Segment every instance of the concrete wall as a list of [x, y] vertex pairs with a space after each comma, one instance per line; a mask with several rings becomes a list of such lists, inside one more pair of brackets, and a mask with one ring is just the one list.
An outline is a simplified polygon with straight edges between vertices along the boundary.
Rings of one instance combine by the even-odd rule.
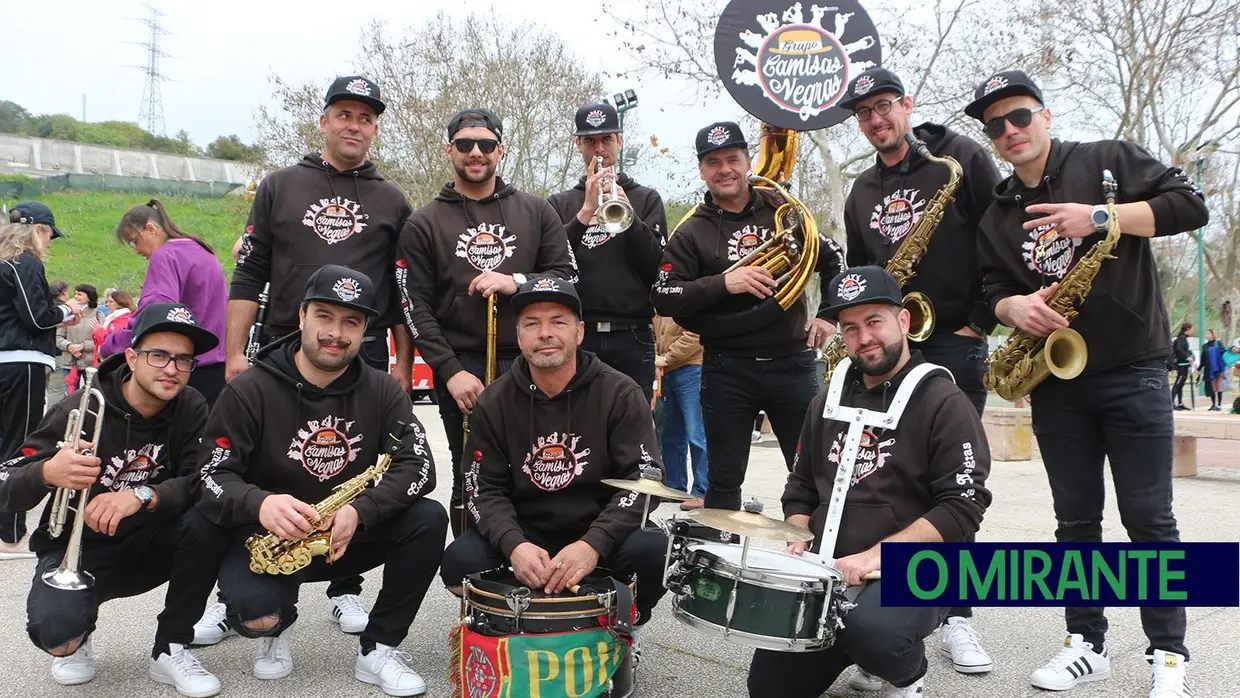
[[0, 134], [0, 168], [10, 172], [26, 172], [32, 175], [47, 175], [64, 173], [122, 175], [188, 181], [211, 181], [244, 184], [257, 173], [256, 168], [236, 162], [145, 151], [123, 150], [102, 146], [46, 139]]

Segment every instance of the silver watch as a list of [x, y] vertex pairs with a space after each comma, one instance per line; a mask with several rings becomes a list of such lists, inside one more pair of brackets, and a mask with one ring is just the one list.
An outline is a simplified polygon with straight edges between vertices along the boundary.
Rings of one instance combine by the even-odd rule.
[[142, 508], [148, 508], [154, 497], [153, 491], [148, 486], [140, 486], [132, 490], [134, 494], [141, 504]]
[[1095, 205], [1091, 212], [1091, 221], [1096, 232], [1104, 232], [1108, 230], [1109, 221], [1110, 215], [1107, 206], [1103, 205]]
[[513, 280], [519, 287], [523, 285], [527, 282], [527, 277], [523, 274], [519, 273], [515, 273], [511, 275]]

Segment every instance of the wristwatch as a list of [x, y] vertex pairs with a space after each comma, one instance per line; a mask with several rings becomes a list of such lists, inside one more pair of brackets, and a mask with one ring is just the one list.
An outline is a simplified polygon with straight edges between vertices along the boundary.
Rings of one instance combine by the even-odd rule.
[[519, 287], [523, 285], [527, 282], [527, 277], [523, 274], [519, 273], [515, 273], [511, 275], [513, 280]]
[[1110, 216], [1106, 205], [1095, 205], [1092, 210], [1091, 215], [1091, 220], [1094, 225], [1095, 232], [1104, 232], [1107, 230]]
[[132, 490], [144, 509], [149, 507], [154, 497], [153, 491], [148, 486], [140, 486]]

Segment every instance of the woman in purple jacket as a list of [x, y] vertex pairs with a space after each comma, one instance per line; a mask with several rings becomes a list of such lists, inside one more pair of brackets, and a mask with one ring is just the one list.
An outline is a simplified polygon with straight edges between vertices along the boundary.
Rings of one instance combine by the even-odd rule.
[[[153, 303], [181, 303], [192, 310], [201, 326], [215, 334], [221, 341], [218, 347], [198, 357], [198, 364], [190, 376], [189, 385], [197, 389], [212, 406], [225, 383], [224, 346], [227, 287], [221, 265], [212, 248], [202, 239], [184, 232], [172, 222], [163, 206], [158, 200], [153, 199], [146, 204], [133, 207], [122, 218], [115, 233], [118, 240], [149, 260], [147, 272], [142, 288], [137, 315]], [[132, 332], [127, 327], [109, 336], [101, 348], [101, 358], [124, 351], [131, 344]]]

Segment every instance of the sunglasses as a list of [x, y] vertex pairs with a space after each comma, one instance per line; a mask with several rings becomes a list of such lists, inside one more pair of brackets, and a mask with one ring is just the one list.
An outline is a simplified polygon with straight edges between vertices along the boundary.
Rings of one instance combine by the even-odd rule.
[[1036, 108], [1019, 108], [1005, 114], [986, 121], [983, 127], [984, 134], [991, 140], [997, 140], [1005, 133], [1006, 129], [1005, 121], [1011, 123], [1015, 128], [1022, 129], [1027, 127], [1031, 124], [1033, 114], [1043, 111], [1043, 107]]
[[451, 141], [459, 153], [466, 154], [470, 154], [476, 145], [485, 156], [493, 153], [499, 144], [499, 140], [493, 139], [458, 138]]

